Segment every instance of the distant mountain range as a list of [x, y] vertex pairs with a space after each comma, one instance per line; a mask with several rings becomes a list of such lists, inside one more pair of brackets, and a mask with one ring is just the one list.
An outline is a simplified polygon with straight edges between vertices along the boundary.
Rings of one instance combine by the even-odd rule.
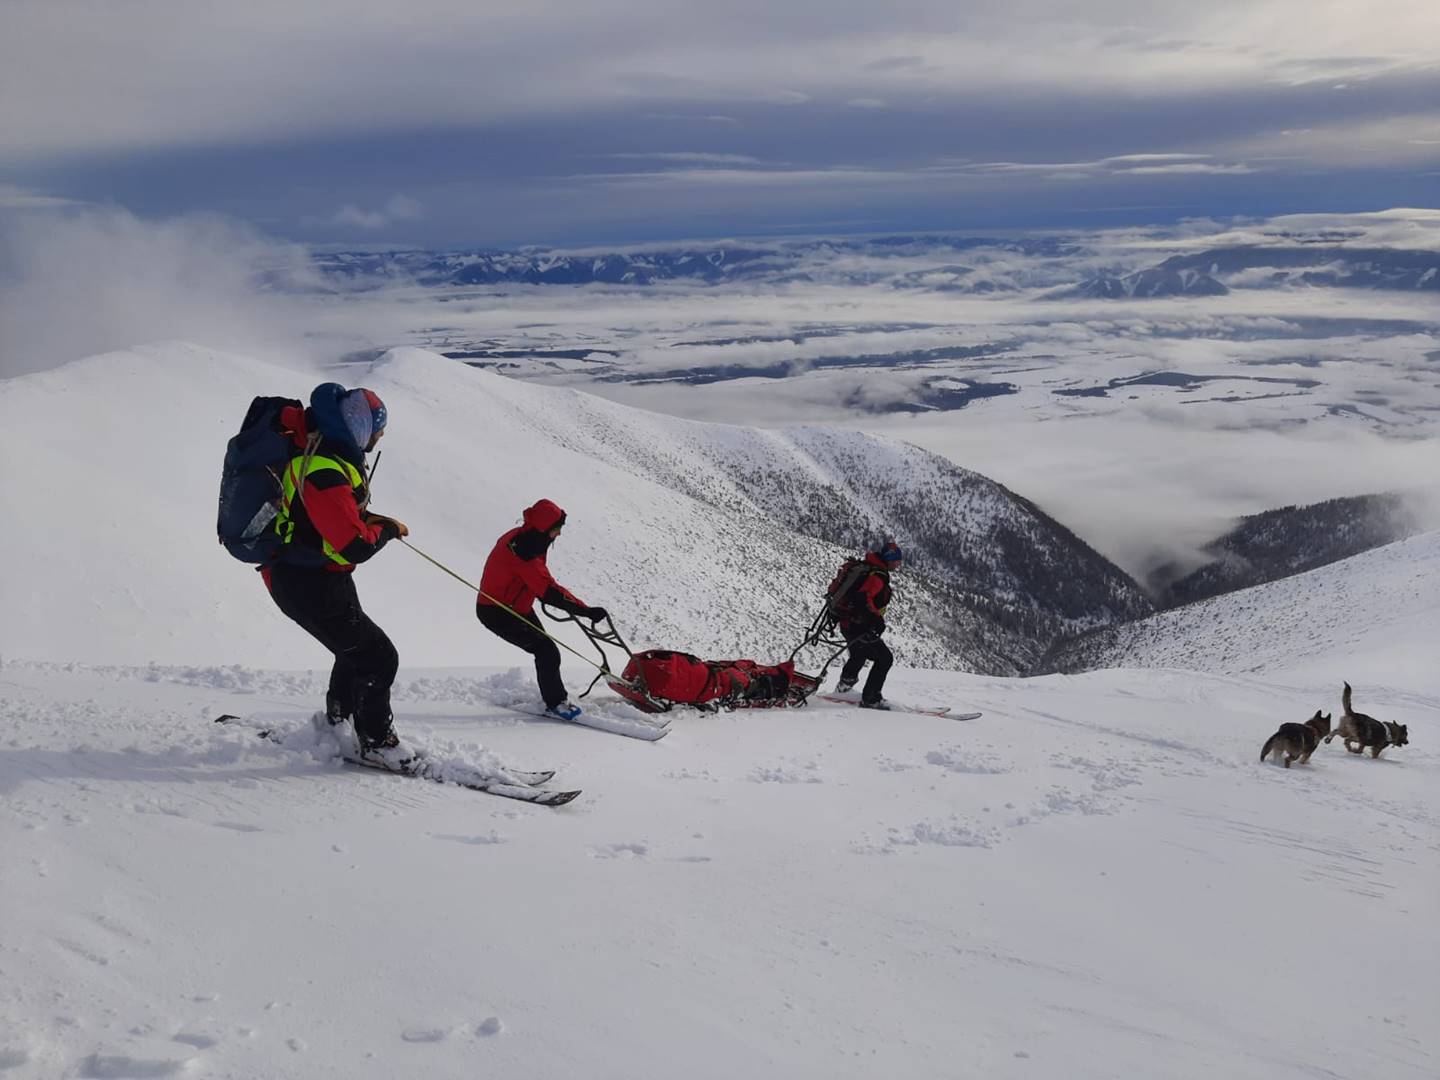
[[1140, 298], [1185, 295], [1226, 295], [1230, 288], [1209, 274], [1190, 267], [1170, 267], [1166, 264], [1121, 276], [1103, 275], [1090, 279], [1077, 286], [1061, 290], [1051, 296], [1055, 299], [1107, 299]]
[[[945, 262], [917, 272], [913, 259], [934, 256], [952, 260], [957, 253], [975, 251], [1055, 258], [1077, 253], [1076, 245], [1059, 239], [1007, 240], [918, 236], [857, 240], [834, 239], [756, 244], [736, 244], [611, 252], [577, 252], [530, 248], [508, 251], [433, 251], [337, 252], [315, 256], [322, 274], [353, 286], [378, 285], [405, 282], [427, 286], [452, 286], [514, 284], [543, 285], [611, 284], [644, 286], [673, 280], [712, 284], [736, 281], [850, 281], [868, 283], [892, 280], [898, 287], [962, 288], [983, 291], [1015, 287], [1009, 280], [997, 281], [980, 268]], [[852, 265], [856, 255], [866, 256], [864, 267]]]
[[1301, 285], [1305, 286], [1440, 291], [1440, 252], [1304, 245], [1292, 247], [1264, 246], [1239, 246], [1168, 258], [1156, 266], [1123, 275], [1103, 274], [1054, 294], [1054, 298], [1137, 298], [1186, 295], [1222, 295], [1238, 287], [1260, 288]]
[[1236, 245], [1169, 257], [1152, 266], [1094, 271], [1095, 256], [1080, 242], [1067, 238], [1014, 239], [917, 236], [851, 240], [833, 239], [612, 251], [519, 250], [343, 252], [316, 255], [317, 266], [325, 277], [352, 289], [402, 283], [425, 286], [546, 285], [588, 285], [649, 286], [673, 281], [712, 285], [730, 282], [887, 284], [894, 288], [991, 294], [1023, 288], [1052, 288], [1051, 299], [1105, 299], [1221, 295], [1235, 288], [1298, 286], [1440, 291], [1440, 252], [1334, 244]]
[[1192, 274], [1228, 282], [1242, 277], [1250, 286], [1295, 284], [1363, 288], [1440, 291], [1440, 252], [1381, 248], [1359, 248], [1329, 245], [1301, 245], [1297, 246], [1241, 246], [1208, 250], [1197, 254], [1171, 257], [1160, 264], [1155, 270], [1178, 275]]

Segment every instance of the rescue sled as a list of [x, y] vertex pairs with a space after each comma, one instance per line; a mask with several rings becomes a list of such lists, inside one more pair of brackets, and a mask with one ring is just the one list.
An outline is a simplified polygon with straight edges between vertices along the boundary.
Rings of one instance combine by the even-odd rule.
[[[717, 711], [723, 709], [793, 707], [803, 706], [822, 680], [795, 670], [794, 657], [776, 665], [765, 665], [752, 660], [706, 660], [684, 652], [661, 649], [632, 652], [609, 617], [589, 625], [579, 619], [546, 607], [546, 615], [558, 621], [574, 621], [601, 656], [600, 672], [580, 697], [586, 697], [601, 679], [618, 694], [645, 712], [666, 712], [678, 705], [705, 711]], [[610, 668], [606, 646], [622, 650], [629, 660], [618, 676]]]
[[606, 679], [611, 688], [645, 711], [664, 711], [677, 704], [705, 710], [802, 706], [819, 685], [819, 680], [796, 671], [791, 660], [777, 665], [763, 665], [748, 659], [708, 661], [686, 653], [658, 649], [632, 654], [620, 679]]

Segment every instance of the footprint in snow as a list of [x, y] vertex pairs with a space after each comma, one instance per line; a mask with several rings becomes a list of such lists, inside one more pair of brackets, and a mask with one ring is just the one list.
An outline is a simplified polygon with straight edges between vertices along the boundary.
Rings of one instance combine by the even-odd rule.
[[508, 843], [507, 838], [493, 831], [486, 835], [428, 834], [434, 839], [474, 846], [488, 846]]
[[808, 783], [824, 783], [824, 777], [819, 774], [818, 763], [810, 762], [801, 767], [796, 767], [791, 765], [759, 766], [751, 770], [747, 777], [749, 781], [757, 783], [781, 783], [785, 784]]
[[599, 859], [632, 858], [645, 858], [648, 854], [648, 845], [641, 843], [615, 843], [591, 849], [591, 857]]
[[86, 1059], [80, 1075], [90, 1078], [154, 1078], [178, 1075], [188, 1070], [188, 1060], [139, 1059], [123, 1055], [105, 1055], [96, 1053]]
[[993, 755], [966, 749], [957, 745], [927, 752], [925, 759], [928, 764], [939, 766], [952, 773], [983, 775], [997, 775], [1009, 772], [1010, 768]]
[[217, 1039], [198, 1033], [181, 1032], [173, 1037], [173, 1041], [184, 1045], [188, 1045], [201, 1050], [208, 1049], [218, 1044]]
[[443, 1041], [449, 1037], [452, 1029], [444, 1028], [411, 1028], [402, 1031], [401, 1038], [407, 1043], [435, 1043]]
[[886, 756], [876, 757], [876, 763], [881, 772], [892, 772], [896, 773], [910, 770], [918, 767], [918, 766], [893, 759]]

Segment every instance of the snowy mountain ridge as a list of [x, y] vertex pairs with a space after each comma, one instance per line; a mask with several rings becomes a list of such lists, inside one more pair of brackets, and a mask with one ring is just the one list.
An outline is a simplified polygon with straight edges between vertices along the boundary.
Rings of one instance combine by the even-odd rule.
[[[1440, 628], [1440, 532], [1429, 532], [1367, 551], [1299, 574], [1189, 604], [1116, 627], [1101, 629], [1059, 645], [1042, 666], [1042, 670], [1074, 672], [1104, 668], [1181, 668], [1232, 676], [1280, 669], [1327, 673], [1356, 683], [1360, 671], [1404, 669], [1408, 658], [1419, 664], [1429, 663]], [[1387, 627], [1383, 646], [1374, 646], [1371, 628]]]
[[1204, 546], [1202, 554], [1212, 560], [1192, 569], [1161, 564], [1146, 579], [1161, 608], [1169, 608], [1306, 571], [1434, 528], [1433, 498], [1417, 492], [1404, 495], [1395, 492], [1331, 499], [1303, 506], [1280, 507], [1242, 518], [1236, 525]]
[[[633, 647], [668, 647], [712, 655], [783, 659], [799, 640], [840, 560], [862, 545], [893, 534], [912, 555], [892, 611], [892, 641], [913, 665], [1014, 673], [1027, 667], [1060, 629], [1101, 625], [1149, 609], [1137, 586], [1066, 530], [999, 486], [914, 447], [853, 433], [817, 430], [765, 432], [667, 418], [568, 390], [518, 383], [417, 349], [399, 349], [366, 370], [346, 369], [341, 378], [373, 387], [388, 402], [392, 419], [375, 483], [375, 507], [408, 522], [414, 544], [474, 582], [492, 543], [538, 497], [552, 497], [569, 511], [570, 528], [550, 559], [557, 577], [587, 600], [608, 606]], [[0, 650], [8, 656], [131, 663], [308, 664], [317, 660], [270, 606], [258, 581], [209, 538], [220, 457], [252, 394], [306, 395], [318, 378], [190, 345], [168, 344], [103, 356], [7, 382], [0, 393], [0, 420], [46, 468], [6, 470], [3, 493], [12, 505], [40, 505], [57, 483], [76, 493], [13, 542], [33, 586], [12, 599]], [[474, 623], [472, 598], [428, 564], [398, 546], [357, 571], [365, 603], [408, 656], [435, 667], [465, 664], [504, 654]], [[61, 627], [46, 618], [50, 598], [78, 580], [92, 607], [81, 627]], [[156, 633], [135, 635], [139, 623], [155, 625]]]

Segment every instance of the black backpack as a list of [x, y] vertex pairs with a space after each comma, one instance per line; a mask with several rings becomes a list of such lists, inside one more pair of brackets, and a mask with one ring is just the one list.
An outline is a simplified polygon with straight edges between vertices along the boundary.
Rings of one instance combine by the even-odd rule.
[[860, 582], [867, 576], [871, 569], [863, 559], [851, 557], [840, 567], [826, 591], [826, 609], [829, 615], [836, 618], [848, 613], [853, 605], [855, 591]]
[[271, 525], [283, 506], [282, 472], [294, 451], [294, 445], [280, 418], [284, 407], [301, 407], [300, 401], [279, 397], [256, 397], [251, 403], [239, 431], [227, 444], [219, 492], [217, 530], [219, 540], [235, 558], [248, 563], [268, 563], [277, 556], [282, 545]]

